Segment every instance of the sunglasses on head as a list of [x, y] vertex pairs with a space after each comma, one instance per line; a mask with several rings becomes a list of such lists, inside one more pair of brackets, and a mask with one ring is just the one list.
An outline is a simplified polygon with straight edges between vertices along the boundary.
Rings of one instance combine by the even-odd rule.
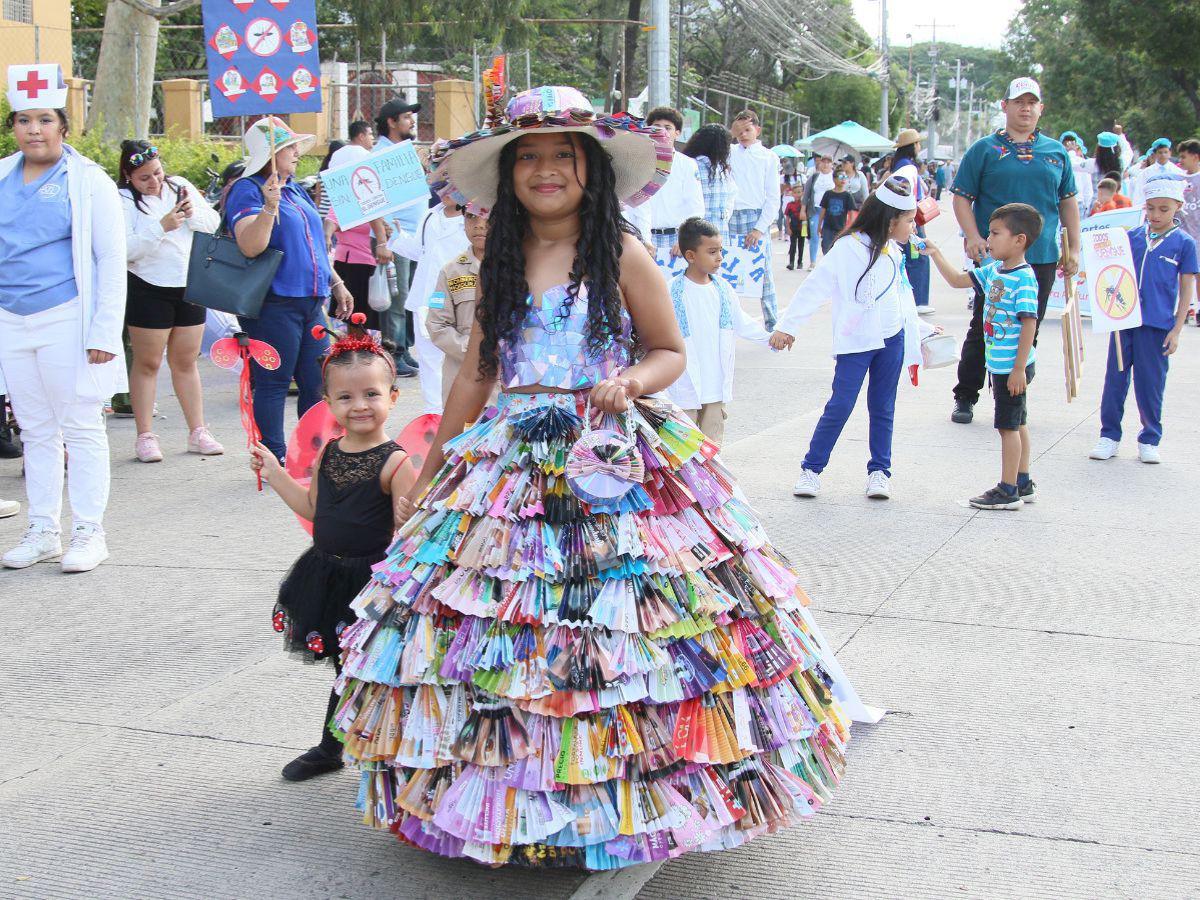
[[149, 146], [146, 150], [131, 154], [129, 158], [129, 166], [130, 170], [138, 168], [150, 161], [159, 157], [159, 149], [155, 146]]

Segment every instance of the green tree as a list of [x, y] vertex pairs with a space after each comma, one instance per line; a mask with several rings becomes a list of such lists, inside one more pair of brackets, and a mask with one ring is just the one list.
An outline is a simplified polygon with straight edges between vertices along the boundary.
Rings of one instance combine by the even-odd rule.
[[1042, 84], [1047, 109], [1041, 124], [1048, 133], [1055, 135], [1068, 128], [1081, 132], [1089, 146], [1096, 133], [1120, 123], [1135, 143], [1146, 147], [1154, 138], [1165, 134], [1177, 139], [1195, 134], [1200, 110], [1200, 51], [1194, 37], [1200, 30], [1200, 8], [1195, 3], [1176, 0], [1110, 2], [1106, 0], [1028, 0], [1006, 34], [1004, 78], [1034, 74]]

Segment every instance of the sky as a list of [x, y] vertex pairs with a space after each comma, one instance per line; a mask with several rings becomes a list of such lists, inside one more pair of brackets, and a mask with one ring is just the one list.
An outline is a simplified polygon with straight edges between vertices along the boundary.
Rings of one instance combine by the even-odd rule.
[[[937, 39], [965, 45], [999, 48], [1009, 22], [1022, 5], [1022, 0], [990, 0], [986, 3], [974, 3], [963, 0], [887, 0], [889, 40], [893, 48], [906, 47], [910, 40], [905, 36], [911, 33], [914, 43], [930, 39], [932, 29], [927, 26], [937, 22]], [[856, 16], [871, 38], [879, 39], [880, 0], [852, 0]]]

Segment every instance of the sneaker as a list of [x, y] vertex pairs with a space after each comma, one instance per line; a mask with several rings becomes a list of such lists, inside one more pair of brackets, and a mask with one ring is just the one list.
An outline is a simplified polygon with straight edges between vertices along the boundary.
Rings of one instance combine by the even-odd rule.
[[819, 475], [806, 469], [802, 469], [799, 477], [793, 488], [793, 495], [799, 497], [806, 497], [810, 498], [818, 496], [820, 489]]
[[1004, 491], [998, 485], [991, 488], [979, 496], [970, 499], [969, 503], [971, 507], [984, 510], [1013, 510], [1018, 509], [1024, 504], [1018, 493], [1010, 494]]
[[138, 434], [135, 443], [135, 454], [137, 459], [144, 463], [160, 462], [164, 458], [156, 434], [149, 432]]
[[866, 497], [873, 499], [890, 499], [890, 480], [887, 474], [881, 471], [873, 471], [868, 474], [866, 489]]
[[795, 266], [791, 264], [786, 265], [786, 269], [790, 271], [795, 269]]
[[220, 455], [224, 454], [224, 448], [213, 436], [206, 426], [199, 426], [190, 432], [187, 441], [187, 452], [202, 455]]
[[5, 518], [15, 516], [20, 510], [21, 506], [19, 502], [0, 499], [0, 518]]
[[1157, 446], [1142, 443], [1138, 443], [1138, 455], [1141, 462], [1147, 464], [1157, 464], [1161, 463], [1161, 457]]
[[1036, 501], [1037, 497], [1037, 492], [1036, 483], [1031, 480], [1023, 487], [1018, 484], [1018, 495], [1024, 503], [1031, 503]]
[[1115, 440], [1105, 437], [1101, 437], [1091, 451], [1089, 457], [1095, 460], [1106, 460], [1116, 457], [1118, 452], [1119, 442]]
[[410, 349], [406, 348], [401, 351], [399, 356], [400, 360], [408, 367], [415, 370], [419, 370], [419, 364], [411, 354]]
[[[23, 450], [12, 429], [6, 426], [0, 425], [0, 459], [13, 459], [20, 458], [23, 454]], [[3, 418], [3, 412], [0, 408], [0, 418]]]
[[70, 545], [61, 562], [62, 571], [66, 573], [79, 573], [93, 570], [109, 557], [104, 531], [98, 526], [80, 522], [73, 527]]
[[344, 764], [340, 757], [333, 757], [327, 754], [321, 747], [317, 746], [310, 749], [300, 756], [288, 763], [282, 770], [282, 777], [286, 780], [293, 782], [299, 782], [343, 768]]
[[396, 375], [400, 378], [411, 378], [417, 376], [418, 372], [416, 368], [407, 365], [403, 360], [403, 356], [395, 356], [394, 360], [396, 367]]
[[962, 424], [967, 424], [973, 421], [973, 404], [961, 400], [956, 402], [951, 417], [951, 422]]
[[26, 568], [39, 562], [53, 559], [62, 555], [62, 546], [58, 533], [44, 528], [38, 525], [30, 525], [18, 545], [7, 552], [0, 560], [5, 567], [16, 569]]
[[927, 304], [923, 306], [917, 306], [917, 311], [920, 316], [924, 316], [933, 315], [936, 311], [934, 307], [930, 304]]

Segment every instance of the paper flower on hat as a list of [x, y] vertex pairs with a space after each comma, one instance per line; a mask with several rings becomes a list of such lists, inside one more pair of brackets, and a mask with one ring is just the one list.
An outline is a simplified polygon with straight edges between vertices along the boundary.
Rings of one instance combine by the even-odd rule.
[[18, 112], [33, 109], [61, 109], [67, 106], [67, 89], [63, 76], [61, 66], [57, 64], [37, 64], [33, 65], [13, 65], [8, 67], [8, 81], [7, 98], [11, 111]]

